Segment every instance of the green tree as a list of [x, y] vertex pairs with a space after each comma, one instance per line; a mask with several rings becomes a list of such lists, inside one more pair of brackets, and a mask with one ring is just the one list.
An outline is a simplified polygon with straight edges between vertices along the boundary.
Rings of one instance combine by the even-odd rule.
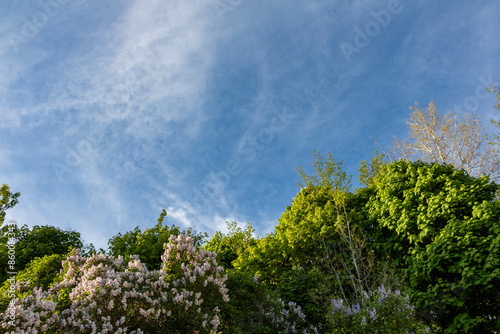
[[[221, 328], [222, 333], [241, 334], [253, 333], [257, 334], [294, 333], [314, 333], [312, 326], [307, 326], [301, 316], [301, 309], [296, 305], [290, 304], [286, 305], [279, 297], [278, 291], [257, 279], [254, 275], [244, 271], [231, 269], [227, 271], [228, 279], [225, 284], [229, 291], [230, 301], [221, 305]], [[295, 328], [295, 330], [290, 329], [292, 324]]]
[[159, 270], [162, 263], [161, 256], [164, 251], [164, 244], [169, 242], [170, 235], [178, 236], [180, 234], [192, 237], [196, 246], [200, 248], [208, 234], [199, 233], [194, 229], [190, 227], [185, 231], [181, 231], [179, 227], [172, 225], [171, 227], [162, 225], [167, 212], [163, 209], [156, 225], [152, 228], [145, 228], [143, 232], [137, 225], [133, 230], [123, 234], [119, 233], [111, 238], [108, 242], [108, 254], [116, 257], [120, 255], [125, 256], [138, 255], [142, 262], [146, 265], [149, 270]]
[[1, 199], [0, 200], [0, 227], [1, 227], [4, 221], [5, 217], [5, 212], [7, 209], [11, 208], [17, 204], [18, 204], [18, 199], [20, 195], [20, 192], [14, 193], [11, 192], [9, 187], [7, 184], [3, 184], [0, 188]]
[[366, 187], [369, 187], [373, 182], [376, 176], [381, 172], [383, 168], [387, 163], [386, 158], [385, 160], [385, 155], [376, 150], [374, 156], [370, 161], [363, 159], [360, 164], [359, 175], [359, 182]]
[[500, 327], [500, 202], [494, 200], [494, 196], [499, 187], [485, 176], [474, 178], [450, 165], [399, 160], [385, 167], [374, 183], [375, 193], [369, 201], [368, 206], [371, 217], [380, 230], [373, 236], [379, 248], [387, 249], [406, 278], [413, 302], [425, 314], [429, 321], [435, 322], [447, 333], [467, 332], [472, 333], [484, 333]]
[[377, 286], [384, 261], [376, 262], [363, 231], [364, 225], [360, 223], [366, 200], [350, 192], [350, 177], [342, 169], [342, 164], [335, 161], [329, 153], [326, 161], [319, 153], [314, 152], [315, 161], [313, 165], [316, 174], [307, 175], [301, 167], [297, 169], [302, 179], [300, 191], [279, 219], [274, 232], [259, 240], [257, 244], [250, 247], [233, 262], [236, 268], [257, 274], [260, 279], [279, 291], [283, 299], [293, 301], [302, 306], [309, 321], [324, 324], [331, 299], [335, 297], [344, 298], [354, 303], [362, 301], [364, 296]]
[[[73, 248], [83, 248], [83, 243], [79, 232], [69, 230], [65, 230], [52, 226], [42, 226], [34, 225], [31, 229], [26, 225], [19, 227], [16, 225], [5, 225], [0, 230], [0, 262], [2, 265], [0, 268], [0, 282], [5, 281], [8, 277], [7, 272], [12, 271], [22, 271], [31, 261], [38, 257], [43, 257], [47, 255], [60, 254], [66, 254]], [[10, 269], [7, 265], [9, 258], [7, 243], [12, 244], [15, 250], [15, 264], [13, 270]], [[15, 240], [11, 237], [14, 236]]]
[[253, 235], [255, 231], [251, 224], [247, 224], [247, 228], [243, 229], [237, 226], [237, 224], [234, 220], [233, 222], [226, 222], [228, 230], [227, 235], [217, 230], [209, 241], [205, 243], [203, 247], [205, 250], [217, 253], [217, 262], [226, 269], [230, 269], [234, 268], [233, 263], [244, 251], [248, 247], [256, 244], [257, 240]]
[[323, 156], [317, 151], [313, 150], [314, 163], [312, 163], [315, 173], [311, 175], [307, 174], [301, 166], [297, 167], [297, 171], [302, 180], [296, 184], [301, 188], [306, 188], [312, 186], [329, 188], [339, 192], [346, 192], [350, 191], [351, 176], [347, 175], [345, 171], [342, 169], [343, 161], [336, 162], [331, 153], [327, 152], [327, 160], [325, 161]]

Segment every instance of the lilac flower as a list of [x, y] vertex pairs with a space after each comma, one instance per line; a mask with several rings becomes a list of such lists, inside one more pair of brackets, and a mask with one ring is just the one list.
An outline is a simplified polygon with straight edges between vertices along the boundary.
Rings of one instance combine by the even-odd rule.
[[[137, 256], [132, 256], [128, 263], [121, 257], [116, 258], [102, 254], [94, 255], [88, 258], [81, 256], [78, 250], [69, 254], [63, 263], [62, 280], [45, 291], [40, 288], [33, 290], [32, 294], [22, 299], [15, 299], [16, 327], [23, 332], [46, 332], [51, 327], [51, 333], [64, 333], [82, 331], [95, 333], [100, 332], [129, 333], [144, 333], [139, 327], [135, 332], [127, 329], [128, 324], [151, 326], [151, 323], [166, 324], [165, 319], [184, 317], [195, 326], [201, 326], [204, 318], [206, 326], [210, 322], [211, 330], [216, 331], [220, 323], [218, 318], [219, 308], [215, 308], [203, 314], [202, 296], [218, 296], [224, 303], [229, 300], [225, 286], [226, 276], [222, 276], [223, 268], [218, 266], [214, 253], [197, 251], [191, 238], [171, 236], [162, 259], [164, 263], [161, 271], [149, 271]], [[167, 273], [171, 261], [180, 261], [183, 274], [182, 280], [169, 280]], [[69, 307], [59, 313], [54, 312], [61, 291], [66, 291]], [[112, 312], [117, 304], [127, 314], [136, 314], [137, 318], [133, 319], [123, 316], [124, 312]], [[182, 313], [196, 307], [200, 319]], [[10, 314], [4, 313], [0, 315], [1, 327], [6, 328], [3, 320]], [[196, 277], [202, 276], [206, 283], [202, 288]], [[175, 303], [181, 304], [181, 308], [174, 308]], [[179, 286], [179, 291], [169, 285]], [[19, 289], [26, 283], [20, 282]]]
[[383, 303], [384, 300], [389, 296], [390, 292], [390, 290], [388, 291], [387, 292], [383, 284], [382, 286], [378, 287], [378, 290], [380, 294], [380, 296], [378, 300], [379, 303]]
[[377, 316], [375, 307], [374, 306], [372, 311], [368, 310], [369, 315], [371, 320], [374, 321], [377, 319]]
[[334, 307], [335, 310], [341, 310], [343, 307], [343, 300], [341, 299], [335, 300], [337, 299], [332, 299], [332, 301], [331, 302]]
[[[170, 236], [162, 258], [163, 263], [160, 271], [149, 271], [137, 256], [131, 256], [128, 262], [121, 257], [116, 258], [102, 254], [86, 257], [81, 256], [78, 250], [74, 251], [67, 256], [61, 272], [62, 280], [45, 291], [41, 288], [35, 290], [24, 299], [14, 299], [16, 320], [14, 325], [23, 333], [46, 332], [57, 333], [90, 332], [142, 334], [153, 326], [165, 332], [172, 332], [174, 323], [182, 318], [189, 326], [200, 329], [204, 328], [215, 333], [220, 324], [219, 315], [220, 307], [207, 308], [209, 304], [229, 302], [228, 290], [225, 285], [227, 278], [222, 267], [217, 266], [216, 253], [196, 250], [192, 238]], [[305, 322], [305, 316], [297, 304], [291, 301], [286, 305], [280, 301], [281, 306], [265, 315], [271, 318], [277, 332], [296, 332], [299, 325]], [[59, 313], [54, 312], [62, 292], [68, 297], [62, 301], [70, 305]], [[0, 328], [6, 328], [5, 319], [10, 315], [4, 312], [0, 317]], [[19, 282], [19, 288], [30, 285], [25, 282]], [[134, 331], [129, 330], [131, 325], [138, 329]]]

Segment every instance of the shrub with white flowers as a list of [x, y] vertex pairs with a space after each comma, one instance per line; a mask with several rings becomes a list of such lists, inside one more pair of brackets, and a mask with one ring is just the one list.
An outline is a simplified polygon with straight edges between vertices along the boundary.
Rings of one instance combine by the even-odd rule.
[[219, 325], [219, 305], [229, 300], [225, 283], [227, 276], [223, 276], [223, 268], [217, 265], [216, 254], [196, 249], [192, 238], [181, 235], [177, 237], [172, 235], [165, 247], [162, 269], [155, 271], [148, 271], [145, 265], [135, 255], [126, 261], [121, 257], [116, 258], [102, 254], [85, 257], [77, 250], [72, 251], [64, 261], [60, 276], [46, 291], [41, 288], [35, 288], [29, 295], [26, 290], [30, 285], [25, 282], [17, 282], [18, 297], [12, 300], [15, 320], [9, 324], [10, 315], [6, 312], [0, 314], [1, 333], [126, 333], [134, 334], [147, 333], [216, 333]]

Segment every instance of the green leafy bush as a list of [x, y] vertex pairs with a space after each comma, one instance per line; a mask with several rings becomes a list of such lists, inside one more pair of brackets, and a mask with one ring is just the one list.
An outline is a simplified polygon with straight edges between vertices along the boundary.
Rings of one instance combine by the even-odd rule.
[[[36, 225], [30, 228], [26, 225], [20, 227], [16, 225], [5, 225], [0, 228], [0, 282], [5, 281], [9, 276], [7, 272], [21, 271], [33, 260], [38, 257], [43, 257], [46, 255], [60, 254], [61, 255], [67, 254], [72, 248], [82, 248], [83, 244], [80, 233], [72, 230], [65, 230], [52, 226], [40, 226]], [[9, 258], [9, 250], [13, 248], [15, 257], [13, 269], [7, 265]], [[12, 246], [7, 247], [8, 243]]]

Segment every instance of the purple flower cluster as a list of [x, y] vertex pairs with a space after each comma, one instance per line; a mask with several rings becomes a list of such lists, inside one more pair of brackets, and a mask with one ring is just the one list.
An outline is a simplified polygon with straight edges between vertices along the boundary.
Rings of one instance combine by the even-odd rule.
[[355, 315], [361, 312], [361, 308], [359, 304], [354, 304], [351, 306], [344, 306], [343, 304], [343, 300], [341, 299], [332, 299], [331, 303], [332, 307], [331, 314], [332, 315], [336, 312], [341, 314], [344, 316], [350, 316]]
[[[297, 327], [305, 322], [305, 315], [302, 311], [301, 307], [294, 302], [290, 302], [287, 304], [280, 299], [276, 299], [280, 307], [265, 311], [260, 305], [260, 311], [266, 318], [270, 319], [271, 323], [274, 325], [276, 330], [279, 328], [279, 332], [290, 333], [298, 333]], [[317, 329], [313, 327], [309, 329], [314, 333], [317, 333]], [[302, 333], [306, 334], [310, 332], [304, 329]]]
[[368, 295], [370, 302], [369, 306], [364, 309], [361, 308], [359, 304], [345, 305], [342, 299], [334, 299], [331, 301], [330, 318], [336, 328], [340, 329], [339, 333], [364, 332], [392, 332], [394, 326], [398, 330], [407, 329], [407, 331], [411, 329], [419, 333], [424, 333], [428, 332], [428, 328], [423, 329], [423, 324], [419, 323], [415, 318], [414, 306], [410, 305], [409, 300], [409, 296], [402, 297], [400, 291], [396, 290], [393, 292], [381, 285], [377, 290]]

